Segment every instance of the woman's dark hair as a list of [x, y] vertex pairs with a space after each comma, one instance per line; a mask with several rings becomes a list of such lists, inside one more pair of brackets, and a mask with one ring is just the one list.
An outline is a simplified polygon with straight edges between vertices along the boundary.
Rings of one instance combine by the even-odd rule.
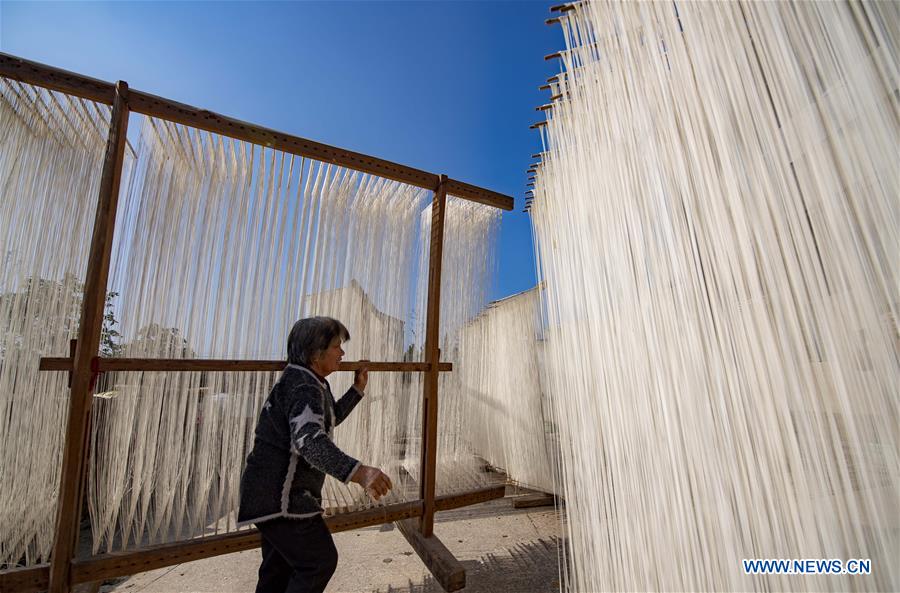
[[335, 337], [340, 337], [342, 341], [347, 341], [351, 338], [348, 329], [339, 321], [333, 318], [318, 316], [299, 320], [293, 325], [288, 338], [287, 347], [288, 363], [309, 366], [318, 354], [327, 349]]

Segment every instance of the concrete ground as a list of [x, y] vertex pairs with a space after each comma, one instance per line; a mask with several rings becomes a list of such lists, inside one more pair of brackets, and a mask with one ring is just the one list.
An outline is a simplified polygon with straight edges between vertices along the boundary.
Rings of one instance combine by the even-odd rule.
[[[562, 540], [564, 512], [550, 507], [512, 509], [512, 496], [470, 507], [438, 513], [434, 532], [465, 567], [467, 572], [466, 593], [538, 593], [559, 591], [558, 556]], [[338, 568], [327, 589], [327, 593], [437, 593], [443, 591], [400, 533], [392, 524], [339, 533], [334, 536], [340, 557]], [[102, 593], [253, 593], [260, 556], [258, 549], [169, 567], [144, 573], [100, 587]]]

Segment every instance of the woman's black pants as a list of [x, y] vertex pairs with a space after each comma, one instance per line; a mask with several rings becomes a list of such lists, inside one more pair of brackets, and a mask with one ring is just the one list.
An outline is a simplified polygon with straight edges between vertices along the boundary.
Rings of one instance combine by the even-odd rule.
[[257, 524], [262, 537], [262, 563], [259, 569], [259, 577], [256, 593], [322, 593], [336, 569], [338, 556], [332, 537], [322, 517], [318, 515], [310, 518], [298, 519], [277, 518]]

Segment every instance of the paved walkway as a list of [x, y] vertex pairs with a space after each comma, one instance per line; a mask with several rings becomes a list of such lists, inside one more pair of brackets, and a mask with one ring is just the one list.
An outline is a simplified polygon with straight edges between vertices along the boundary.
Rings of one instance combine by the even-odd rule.
[[[560, 512], [550, 507], [514, 510], [510, 496], [476, 506], [438, 513], [434, 532], [467, 569], [467, 593], [551, 593], [559, 591], [558, 556], [561, 539]], [[388, 525], [335, 534], [335, 540], [340, 556], [339, 566], [327, 589], [327, 593], [438, 593], [442, 590], [396, 528]], [[101, 592], [130, 593], [253, 593], [260, 556], [258, 549], [174, 566], [144, 573], [102, 587]]]

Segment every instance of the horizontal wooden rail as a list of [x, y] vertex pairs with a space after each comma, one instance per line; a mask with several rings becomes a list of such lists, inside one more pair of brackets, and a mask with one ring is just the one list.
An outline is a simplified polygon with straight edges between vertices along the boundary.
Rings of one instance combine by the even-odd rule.
[[[378, 158], [277, 131], [140, 91], [129, 88], [129, 107], [131, 111], [185, 125], [289, 153], [333, 164], [431, 190], [437, 188], [439, 175]], [[0, 76], [90, 100], [111, 105], [115, 94], [114, 84], [24, 59], [0, 51]], [[449, 180], [447, 187], [450, 195], [506, 210], [512, 210], [514, 201], [512, 197], [459, 181]]]
[[300, 137], [287, 134], [220, 114], [139, 91], [131, 91], [129, 105], [132, 111], [259, 145], [323, 162], [330, 163], [419, 187], [434, 189], [438, 182], [438, 175], [378, 158], [328, 145]]
[[448, 179], [445, 183], [446, 190], [449, 196], [461, 198], [506, 210], [511, 210], [514, 206], [514, 201], [511, 197], [476, 186], [452, 179]]
[[435, 511], [445, 511], [472, 505], [504, 497], [506, 486], [502, 484], [500, 485], [488, 487], [460, 494], [438, 496], [435, 500]]
[[115, 85], [110, 83], [43, 64], [27, 60], [8, 54], [0, 52], [0, 75], [12, 79], [112, 106], [115, 96]]
[[[95, 372], [136, 371], [156, 372], [161, 371], [198, 372], [204, 371], [217, 372], [282, 371], [287, 363], [283, 361], [255, 360], [195, 359], [115, 358], [96, 357], [95, 362]], [[428, 372], [431, 364], [422, 362], [371, 362], [349, 361], [339, 363], [338, 371], [354, 371], [365, 365], [372, 372]], [[72, 371], [72, 359], [59, 357], [42, 357], [39, 363], [39, 371]], [[442, 372], [452, 371], [452, 363], [443, 362], [438, 364], [438, 370]]]
[[46, 563], [28, 567], [16, 568], [0, 571], [0, 593], [28, 593], [46, 591], [49, 585], [49, 580], [50, 564]]
[[[256, 529], [155, 546], [138, 550], [94, 556], [73, 561], [72, 574], [73, 584], [90, 582], [128, 575], [182, 563], [255, 548], [259, 546], [259, 535]], [[332, 533], [377, 525], [421, 516], [423, 501], [418, 500], [336, 515], [324, 519]], [[42, 564], [37, 566], [0, 571], [0, 593], [26, 593], [46, 590], [49, 582], [49, 564]], [[454, 509], [504, 497], [505, 486], [497, 486], [454, 495], [438, 496], [435, 501], [436, 510], [441, 511]]]
[[[87, 559], [73, 561], [72, 576], [73, 584], [92, 582], [128, 575], [191, 561], [257, 548], [260, 544], [259, 530], [252, 530], [156, 546], [139, 550], [102, 555]], [[422, 511], [422, 501], [412, 501], [328, 517], [324, 520], [332, 533], [377, 525], [420, 516]]]

